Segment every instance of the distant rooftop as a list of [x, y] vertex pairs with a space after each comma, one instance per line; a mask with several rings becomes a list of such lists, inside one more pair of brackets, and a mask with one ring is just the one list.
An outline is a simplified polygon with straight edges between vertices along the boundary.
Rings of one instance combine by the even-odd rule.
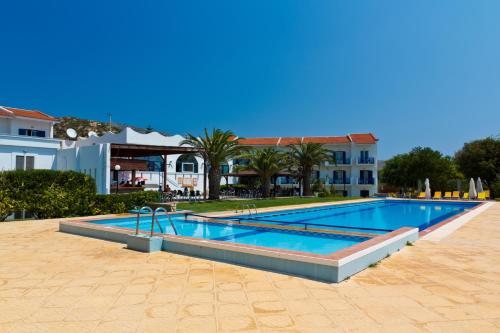
[[5, 106], [0, 106], [0, 116], [13, 117], [21, 117], [30, 118], [49, 121], [57, 121], [57, 119], [42, 112], [37, 110], [30, 110], [18, 108], [9, 107]]
[[345, 136], [335, 136], [313, 137], [279, 137], [257, 138], [246, 138], [240, 139], [239, 143], [246, 145], [273, 145], [284, 146], [292, 144], [303, 143], [310, 143], [333, 144], [347, 144], [352, 142], [358, 144], [374, 144], [379, 140], [371, 133], [359, 133], [357, 134], [349, 134]]

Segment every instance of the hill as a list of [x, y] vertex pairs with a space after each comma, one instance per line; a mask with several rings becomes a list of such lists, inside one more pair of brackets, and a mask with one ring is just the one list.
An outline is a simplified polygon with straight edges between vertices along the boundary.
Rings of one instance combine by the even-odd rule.
[[[108, 123], [92, 120], [83, 119], [75, 117], [70, 116], [67, 116], [59, 118], [59, 122], [54, 125], [54, 137], [56, 138], [67, 139], [66, 131], [69, 127], [75, 129], [79, 137], [86, 137], [90, 131], [96, 132], [99, 136], [102, 135], [110, 130], [110, 127]], [[120, 132], [124, 127], [129, 127], [140, 133], [147, 133], [155, 131], [151, 126], [145, 128], [123, 124], [111, 123], [111, 132], [116, 133]], [[168, 135], [167, 133], [157, 131], [164, 135]]]

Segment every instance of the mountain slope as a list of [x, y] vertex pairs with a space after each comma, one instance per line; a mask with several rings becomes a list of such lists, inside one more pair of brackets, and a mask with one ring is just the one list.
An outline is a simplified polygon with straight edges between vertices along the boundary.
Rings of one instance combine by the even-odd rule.
[[[54, 125], [54, 137], [56, 138], [67, 139], [66, 131], [69, 127], [75, 129], [79, 137], [86, 137], [90, 131], [96, 132], [99, 136], [102, 135], [110, 130], [110, 127], [108, 123], [98, 121], [83, 119], [75, 117], [70, 116], [67, 116], [59, 118], [59, 122]], [[113, 133], [117, 133], [121, 131], [124, 127], [129, 127], [140, 133], [148, 133], [155, 130], [149, 125], [148, 128], [144, 128], [123, 124], [119, 124], [111, 123], [111, 130]], [[163, 132], [158, 132], [164, 135], [168, 135], [167, 133]]]

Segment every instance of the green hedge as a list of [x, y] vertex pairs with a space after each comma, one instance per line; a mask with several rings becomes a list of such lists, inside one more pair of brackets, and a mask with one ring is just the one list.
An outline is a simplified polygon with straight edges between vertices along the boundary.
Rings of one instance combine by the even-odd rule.
[[148, 202], [159, 201], [159, 192], [153, 191], [145, 191], [123, 194], [97, 195], [95, 183], [91, 177], [82, 173], [71, 171], [41, 170], [17, 170], [0, 172], [0, 222], [14, 212], [24, 210], [31, 212], [36, 219], [116, 213], [123, 213], [137, 206], [143, 206]]
[[93, 204], [96, 191], [95, 183], [90, 176], [80, 173], [72, 171], [38, 170], [16, 170], [14, 171], [0, 172], [0, 188], [2, 192], [2, 196], [10, 203], [0, 215], [4, 216], [8, 215], [15, 211], [24, 210], [30, 211], [37, 218], [44, 218], [59, 217], [79, 215], [88, 215], [92, 213]]
[[147, 202], [158, 202], [160, 199], [159, 192], [155, 191], [143, 191], [139, 192], [135, 192], [123, 194], [96, 195], [95, 214], [124, 213], [133, 208], [137, 206], [141, 207], [145, 206]]

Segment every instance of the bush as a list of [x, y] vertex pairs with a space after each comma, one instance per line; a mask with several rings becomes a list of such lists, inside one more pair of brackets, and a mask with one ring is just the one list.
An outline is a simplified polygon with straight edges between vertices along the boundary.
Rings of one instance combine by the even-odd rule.
[[4, 189], [0, 189], [0, 221], [4, 221], [8, 216], [15, 212], [18, 205], [13, 199], [8, 196], [6, 191]]
[[140, 192], [135, 192], [123, 194], [97, 195], [95, 201], [94, 214], [103, 214], [124, 213], [136, 207], [141, 207], [145, 206], [149, 202], [157, 202], [160, 200], [160, 196], [159, 192], [153, 191], [142, 191]]
[[96, 188], [94, 180], [89, 176], [78, 172], [72, 171], [40, 170], [16, 170], [10, 171], [0, 172], [0, 187], [4, 197], [8, 197], [12, 206], [9, 215], [12, 211], [25, 210], [30, 211], [37, 218], [52, 218], [68, 216], [88, 215], [92, 213], [92, 209], [95, 199]]
[[38, 170], [17, 170], [0, 172], [0, 222], [14, 212], [24, 210], [31, 212], [36, 219], [115, 213], [123, 213], [137, 206], [141, 207], [150, 202], [159, 202], [159, 192], [153, 191], [143, 191], [124, 194], [96, 195], [96, 188], [94, 180], [90, 176], [73, 171]]
[[493, 183], [490, 190], [490, 194], [492, 198], [500, 199], [500, 181], [497, 181]]
[[233, 184], [229, 185], [222, 185], [220, 186], [220, 190], [233, 189], [237, 190], [238, 189], [248, 189], [251, 187], [247, 184]]

